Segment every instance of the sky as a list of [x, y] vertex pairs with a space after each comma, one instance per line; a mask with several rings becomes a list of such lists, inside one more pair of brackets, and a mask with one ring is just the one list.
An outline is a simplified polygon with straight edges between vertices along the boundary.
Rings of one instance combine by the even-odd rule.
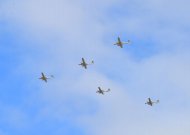
[[[189, 6], [190, 2], [186, 0], [153, 0], [96, 0], [92, 1], [82, 0], [0, 0], [0, 71], [1, 75], [0, 80], [0, 135], [72, 135], [144, 135], [189, 135], [190, 131], [190, 120], [189, 116], [190, 110], [190, 60], [190, 48], [189, 44], [190, 24]], [[88, 62], [94, 60], [94, 65], [90, 65], [87, 70], [79, 66], [82, 56]], [[122, 48], [113, 45], [117, 40], [118, 35], [122, 41], [131, 40], [131, 44], [126, 45]], [[38, 79], [41, 75], [43, 71], [47, 76], [54, 75], [54, 78], [50, 79], [46, 83]], [[153, 106], [147, 106], [145, 103], [149, 97], [153, 100], [159, 99], [160, 103]], [[111, 88], [110, 92], [104, 95], [100, 95], [96, 93], [99, 86], [105, 90]]]

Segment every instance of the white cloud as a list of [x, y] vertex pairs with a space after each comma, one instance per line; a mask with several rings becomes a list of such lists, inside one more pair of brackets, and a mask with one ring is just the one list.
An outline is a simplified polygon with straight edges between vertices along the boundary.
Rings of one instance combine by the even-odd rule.
[[[29, 44], [32, 49], [37, 50], [41, 55], [33, 53], [25, 55], [21, 64], [17, 70], [30, 74], [37, 74], [43, 71], [55, 73], [55, 79], [49, 80], [49, 84], [38, 83], [38, 86], [42, 87], [40, 95], [42, 101], [48, 104], [38, 112], [37, 119], [52, 117], [56, 119], [64, 120], [67, 118], [84, 125], [84, 129], [90, 134], [99, 135], [133, 134], [134, 135], [140, 134], [144, 135], [151, 134], [179, 134], [188, 135], [190, 122], [185, 118], [189, 115], [185, 111], [189, 112], [189, 102], [186, 98], [190, 96], [188, 90], [190, 86], [188, 82], [190, 74], [189, 69], [190, 64], [189, 62], [188, 31], [183, 29], [188, 27], [189, 18], [184, 14], [189, 10], [186, 4], [179, 3], [175, 0], [172, 4], [167, 1], [139, 1], [127, 2], [121, 1], [123, 4], [119, 6], [119, 1], [95, 1], [91, 3], [84, 0], [80, 2], [60, 0], [52, 1], [41, 0], [25, 1], [22, 0], [18, 1], [5, 2], [1, 16], [14, 23], [20, 26], [20, 31], [24, 32], [19, 34], [28, 43], [34, 40], [36, 44]], [[148, 58], [137, 61], [129, 54], [121, 49], [106, 43], [103, 38], [107, 35], [113, 35], [108, 32], [118, 32], [132, 32], [131, 37], [136, 36], [144, 42], [144, 38], [152, 40], [159, 52]], [[80, 61], [82, 56], [90, 60], [95, 58], [95, 65], [91, 66], [88, 70], [84, 70], [77, 65]], [[122, 15], [120, 15], [114, 20], [107, 12], [112, 10], [114, 4], [122, 8], [127, 8]], [[144, 105], [145, 99], [152, 95], [154, 99], [161, 98], [161, 103], [152, 108]], [[111, 92], [103, 96], [95, 94], [98, 85], [105, 89], [111, 88]], [[178, 109], [183, 102], [188, 101], [182, 108]], [[133, 41], [132, 47], [136, 45], [137, 41]], [[37, 81], [32, 81], [30, 85], [34, 85]], [[179, 98], [174, 98], [179, 93]], [[185, 116], [179, 115], [182, 112]], [[183, 100], [183, 95], [187, 96]], [[136, 7], [137, 11], [132, 8]], [[37, 69], [32, 68], [37, 66]], [[175, 10], [179, 7], [178, 11]]]
[[[19, 131], [17, 130], [22, 130], [26, 129], [29, 125], [29, 121], [27, 120], [29, 120], [27, 115], [24, 111], [17, 107], [10, 106], [3, 104], [1, 104], [1, 125], [2, 123], [3, 127], [7, 127], [7, 128], [16, 130]], [[0, 133], [1, 135], [1, 131]]]

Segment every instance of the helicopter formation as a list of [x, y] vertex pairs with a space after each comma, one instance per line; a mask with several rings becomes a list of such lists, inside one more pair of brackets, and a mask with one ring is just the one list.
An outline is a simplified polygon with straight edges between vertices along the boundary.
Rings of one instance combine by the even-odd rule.
[[[89, 63], [86, 62], [84, 58], [82, 58], [82, 60], [80, 64], [77, 65], [79, 65], [86, 69], [87, 69], [88, 65], [90, 65], [94, 64], [94, 61], [93, 60]], [[113, 44], [119, 46], [121, 48], [123, 48], [123, 45], [125, 44], [129, 44], [132, 42], [129, 40], [126, 42], [122, 42], [119, 36], [116, 43]], [[42, 71], [41, 73], [41, 77], [38, 79], [42, 79], [41, 80], [47, 83], [48, 79], [54, 78], [53, 74], [52, 76], [51, 74], [50, 77], [47, 77]], [[104, 95], [106, 93], [111, 91], [111, 89], [109, 88], [106, 90], [101, 89], [101, 87], [98, 87], [98, 91], [97, 89], [96, 93]], [[153, 106], [153, 104], [155, 104], [159, 103], [159, 100], [153, 101], [152, 102], [151, 98], [148, 98], [148, 101], [144, 104], [150, 105], [148, 106]]]

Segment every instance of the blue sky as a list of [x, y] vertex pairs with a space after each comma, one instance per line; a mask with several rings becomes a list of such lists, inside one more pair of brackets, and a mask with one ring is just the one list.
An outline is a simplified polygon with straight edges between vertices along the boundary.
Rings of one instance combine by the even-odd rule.
[[[1, 74], [0, 83], [0, 135], [39, 135], [43, 134], [50, 135], [124, 135], [128, 134], [135, 135], [156, 135], [160, 134], [165, 135], [171, 134], [176, 135], [182, 134], [189, 135], [190, 118], [188, 117], [190, 112], [190, 82], [190, 53], [189, 40], [190, 29], [189, 2], [186, 0], [175, 0], [171, 2], [168, 0], [146, 0], [142, 1], [138, 0], [98, 0], [94, 1], [80, 0], [39, 0], [0, 0], [0, 70]], [[86, 71], [78, 65], [83, 57], [88, 61], [94, 60], [95, 64]], [[116, 41], [119, 35], [123, 41], [131, 40], [131, 45], [120, 48], [113, 45]], [[50, 80], [47, 84], [38, 79], [41, 72], [51, 75], [53, 74], [56, 78]], [[144, 104], [149, 96], [154, 100], [160, 99], [160, 103], [152, 107], [147, 106]], [[110, 88], [111, 92], [103, 96], [97, 94], [96, 91], [98, 86], [105, 89]]]

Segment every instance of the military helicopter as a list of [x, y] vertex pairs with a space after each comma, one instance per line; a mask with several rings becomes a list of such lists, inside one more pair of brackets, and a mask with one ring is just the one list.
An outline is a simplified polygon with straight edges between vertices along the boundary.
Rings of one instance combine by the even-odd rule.
[[99, 86], [98, 89], [96, 92], [97, 93], [104, 95], [105, 92], [109, 92], [110, 90], [111, 89], [106, 90], [106, 91], [101, 89]]
[[121, 37], [118, 37], [118, 41], [113, 45], [116, 45], [122, 48], [123, 48], [124, 43], [125, 44], [129, 44], [130, 42], [130, 40], [129, 40], [126, 42], [122, 42], [120, 38]]
[[90, 64], [89, 62], [89, 64], [85, 62], [84, 58], [82, 58], [82, 62], [78, 65], [80, 65], [86, 69], [87, 69], [87, 65], [91, 65], [95, 63], [94, 62], [93, 59]]
[[154, 101], [154, 103], [149, 97], [148, 100], [145, 104], [152, 106], [154, 105], [152, 104], [159, 103], [159, 100]]
[[[43, 75], [38, 79], [40, 79], [46, 82], [47, 84], [47, 79], [51, 79], [47, 77], [46, 77], [42, 71], [41, 75]], [[52, 76], [51, 74], [51, 78], [54, 78], [53, 74]]]

